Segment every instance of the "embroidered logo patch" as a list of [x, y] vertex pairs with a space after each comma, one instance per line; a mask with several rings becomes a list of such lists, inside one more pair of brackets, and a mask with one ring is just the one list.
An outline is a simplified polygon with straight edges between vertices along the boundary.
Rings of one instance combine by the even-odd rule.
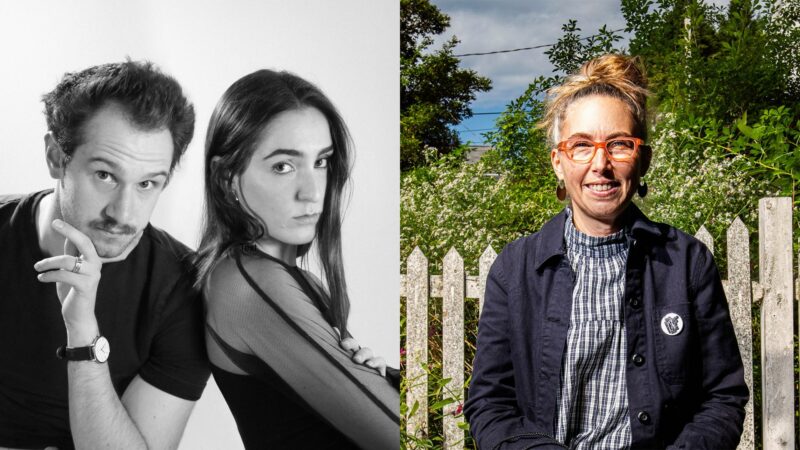
[[667, 313], [661, 320], [661, 328], [664, 333], [668, 335], [673, 336], [678, 334], [682, 332], [683, 326], [683, 320], [678, 314], [674, 313]]

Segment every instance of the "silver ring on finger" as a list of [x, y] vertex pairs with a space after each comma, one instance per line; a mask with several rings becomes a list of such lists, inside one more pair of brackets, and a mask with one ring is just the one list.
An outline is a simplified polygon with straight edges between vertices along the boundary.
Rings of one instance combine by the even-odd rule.
[[83, 261], [83, 260], [80, 256], [76, 256], [74, 267], [70, 270], [74, 273], [80, 273], [81, 268]]

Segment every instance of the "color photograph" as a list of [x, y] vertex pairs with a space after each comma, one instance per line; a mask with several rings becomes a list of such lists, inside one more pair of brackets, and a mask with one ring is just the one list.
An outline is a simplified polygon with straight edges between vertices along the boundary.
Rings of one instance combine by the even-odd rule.
[[800, 4], [796, 1], [548, 1], [464, 2], [445, 0], [401, 0], [401, 264], [402, 442], [408, 449], [625, 448], [793, 448], [796, 444], [798, 274], [800, 219], [798, 198], [800, 129]]

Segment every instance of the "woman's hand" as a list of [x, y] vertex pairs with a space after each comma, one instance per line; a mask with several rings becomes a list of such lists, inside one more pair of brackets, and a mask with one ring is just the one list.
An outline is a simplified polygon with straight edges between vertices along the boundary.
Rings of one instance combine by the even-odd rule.
[[374, 356], [373, 350], [365, 347], [363, 349], [354, 338], [348, 337], [340, 341], [340, 346], [344, 349], [352, 353], [352, 359], [355, 363], [364, 365], [377, 371], [381, 376], [385, 376], [386, 372], [386, 363], [383, 357]]

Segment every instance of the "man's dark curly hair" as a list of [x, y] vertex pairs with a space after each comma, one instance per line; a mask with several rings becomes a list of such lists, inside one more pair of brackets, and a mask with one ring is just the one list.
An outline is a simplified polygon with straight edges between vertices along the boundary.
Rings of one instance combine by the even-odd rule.
[[43, 97], [48, 128], [66, 155], [71, 156], [82, 139], [82, 126], [96, 111], [110, 103], [116, 103], [123, 108], [132, 124], [144, 131], [169, 129], [173, 143], [173, 156], [170, 170], [174, 169], [193, 137], [195, 116], [193, 107], [184, 96], [181, 88], [175, 79], [163, 73], [151, 62], [129, 61], [99, 65], [78, 72], [66, 73], [57, 86]]

